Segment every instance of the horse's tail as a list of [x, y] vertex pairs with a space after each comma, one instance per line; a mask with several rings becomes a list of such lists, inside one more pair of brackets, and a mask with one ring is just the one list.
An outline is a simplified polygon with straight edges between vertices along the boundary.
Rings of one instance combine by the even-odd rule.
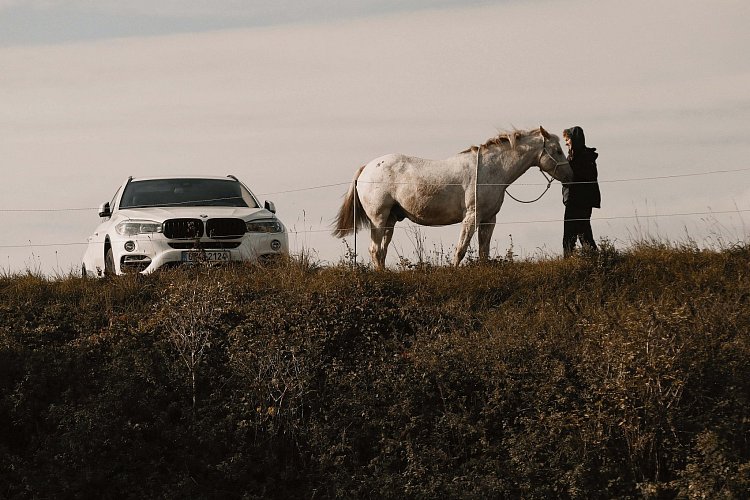
[[335, 227], [332, 233], [334, 237], [342, 238], [352, 233], [361, 228], [370, 225], [369, 219], [364, 211], [356, 189], [356, 182], [365, 166], [361, 166], [357, 171], [351, 185], [341, 206], [335, 221]]

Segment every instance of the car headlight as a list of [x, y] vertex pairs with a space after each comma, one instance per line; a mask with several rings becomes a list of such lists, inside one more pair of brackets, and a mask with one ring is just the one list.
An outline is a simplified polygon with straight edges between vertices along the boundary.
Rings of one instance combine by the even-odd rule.
[[246, 222], [247, 232], [274, 233], [278, 233], [283, 231], [283, 227], [278, 220], [259, 220], [257, 221], [250, 221]]
[[118, 223], [115, 227], [117, 233], [123, 236], [131, 236], [141, 234], [154, 233], [158, 233], [162, 232], [162, 224], [154, 221], [146, 220], [129, 220]]

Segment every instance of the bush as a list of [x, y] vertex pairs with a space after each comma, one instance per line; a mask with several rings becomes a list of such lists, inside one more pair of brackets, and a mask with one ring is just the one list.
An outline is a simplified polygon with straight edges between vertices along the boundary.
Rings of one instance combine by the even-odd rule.
[[273, 267], [195, 268], [102, 280], [71, 279], [49, 280], [36, 276], [2, 277], [0, 293], [0, 497], [380, 498], [385, 497], [742, 498], [750, 488], [749, 416], [750, 372], [750, 278], [747, 247], [715, 252], [643, 244], [624, 253], [604, 244], [601, 252], [562, 260], [525, 261], [516, 259], [455, 269], [429, 265], [382, 273], [292, 261]]

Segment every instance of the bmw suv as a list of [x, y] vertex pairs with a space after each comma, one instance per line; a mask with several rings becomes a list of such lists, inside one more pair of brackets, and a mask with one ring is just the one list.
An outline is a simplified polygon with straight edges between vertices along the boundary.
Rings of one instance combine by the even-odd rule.
[[200, 262], [257, 261], [288, 255], [288, 235], [285, 227], [276, 216], [274, 204], [268, 200], [262, 206], [255, 195], [235, 177], [186, 176], [184, 177], [128, 178], [118, 190], [110, 202], [104, 203], [99, 208], [100, 224], [88, 239], [88, 246], [83, 258], [82, 271], [84, 276], [98, 276], [128, 273], [150, 273], [162, 267]]

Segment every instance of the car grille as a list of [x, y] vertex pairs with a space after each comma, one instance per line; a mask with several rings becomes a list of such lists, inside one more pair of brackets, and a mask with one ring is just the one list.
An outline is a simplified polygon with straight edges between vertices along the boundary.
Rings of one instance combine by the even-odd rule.
[[[164, 222], [163, 227], [163, 233], [167, 239], [196, 239], [201, 238], [204, 234], [204, 223], [199, 219], [185, 218], [183, 219], [170, 219]], [[205, 222], [205, 233], [209, 238], [218, 239], [239, 238], [246, 233], [246, 224], [244, 220], [237, 218], [214, 218]]]
[[191, 250], [195, 249], [206, 250], [214, 250], [233, 249], [238, 248], [241, 244], [241, 242], [221, 242], [223, 241], [213, 242], [172, 242], [168, 243], [169, 247], [176, 249]]
[[238, 238], [245, 234], [246, 230], [246, 224], [244, 220], [236, 218], [216, 218], [212, 219], [209, 219], [206, 224], [206, 233], [209, 238]]
[[200, 238], [203, 234], [203, 222], [199, 219], [189, 219], [172, 219], [168, 220], [163, 223], [163, 233], [167, 239], [195, 239]]

